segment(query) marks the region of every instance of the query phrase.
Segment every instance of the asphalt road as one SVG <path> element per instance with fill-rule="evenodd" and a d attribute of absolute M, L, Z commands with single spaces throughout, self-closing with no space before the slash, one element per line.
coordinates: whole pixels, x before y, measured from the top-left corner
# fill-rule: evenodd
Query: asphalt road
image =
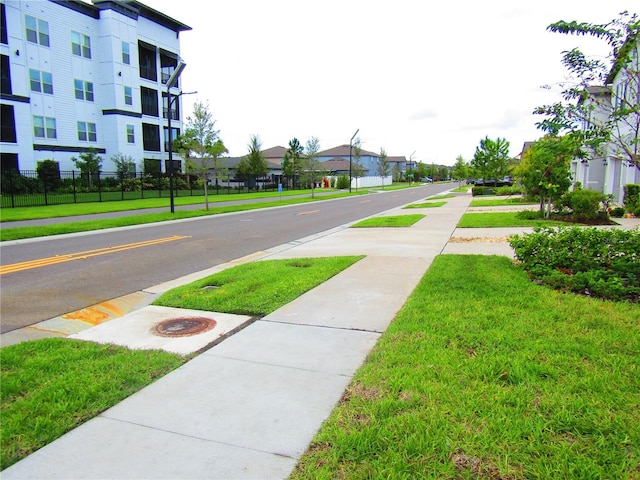
<path fill-rule="evenodd" d="M 420 200 L 451 188 L 452 184 L 436 184 L 414 188 L 325 201 L 169 222 L 68 236 L 64 238 L 52 237 L 0 244 L 1 260 L 4 271 L 0 278 L 1 285 L 0 324 L 3 333 L 147 288 L 151 286 L 336 227 L 405 204 Z"/>

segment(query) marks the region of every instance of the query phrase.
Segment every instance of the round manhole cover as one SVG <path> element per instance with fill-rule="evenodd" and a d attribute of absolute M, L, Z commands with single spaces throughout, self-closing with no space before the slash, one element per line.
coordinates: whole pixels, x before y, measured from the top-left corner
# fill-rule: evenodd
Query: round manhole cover
<path fill-rule="evenodd" d="M 213 329 L 216 325 L 216 321 L 212 319 L 204 317 L 183 317 L 174 319 L 166 320 L 157 324 L 152 330 L 152 333 L 165 337 L 181 337 L 199 334 Z"/>

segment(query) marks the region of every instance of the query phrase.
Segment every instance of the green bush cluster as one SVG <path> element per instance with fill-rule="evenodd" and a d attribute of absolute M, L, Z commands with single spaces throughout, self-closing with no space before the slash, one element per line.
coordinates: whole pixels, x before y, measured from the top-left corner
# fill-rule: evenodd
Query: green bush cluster
<path fill-rule="evenodd" d="M 560 210 L 563 208 L 569 208 L 572 212 L 575 219 L 581 222 L 593 220 L 603 216 L 606 218 L 607 212 L 602 209 L 605 199 L 605 195 L 594 190 L 579 188 L 564 194 L 556 206 Z"/>
<path fill-rule="evenodd" d="M 587 228 L 576 227 L 559 229 L 547 227 L 537 227 L 533 233 L 510 236 L 509 241 L 515 252 L 516 258 L 534 280 L 560 290 L 570 291 L 590 296 L 612 300 L 623 300 L 640 303 L 640 231 L 634 230 Z"/>
<path fill-rule="evenodd" d="M 515 185 L 510 186 L 506 185 L 505 186 L 499 187 L 498 188 L 496 192 L 497 195 L 502 196 L 506 196 L 522 194 L 524 191 L 522 187 Z"/>
<path fill-rule="evenodd" d="M 339 175 L 337 179 L 336 184 L 336 188 L 339 189 L 348 189 L 350 185 L 349 179 L 349 175 Z"/>
<path fill-rule="evenodd" d="M 635 215 L 635 216 L 640 217 L 640 185 L 636 184 L 628 184 L 623 187 L 624 191 L 623 202 L 627 210 Z"/>
<path fill-rule="evenodd" d="M 486 195 L 496 195 L 496 193 L 497 189 L 495 187 L 475 186 L 472 189 L 472 194 L 473 196 Z"/>

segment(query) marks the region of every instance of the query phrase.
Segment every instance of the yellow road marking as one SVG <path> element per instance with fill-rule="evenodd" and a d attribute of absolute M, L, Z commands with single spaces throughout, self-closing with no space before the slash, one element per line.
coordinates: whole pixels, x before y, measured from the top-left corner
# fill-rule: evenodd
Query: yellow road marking
<path fill-rule="evenodd" d="M 372 200 L 364 200 L 360 201 L 361 205 L 363 203 L 367 203 L 371 201 Z"/>
<path fill-rule="evenodd" d="M 301 212 L 297 214 L 298 216 L 310 214 L 319 212 L 321 210 L 313 210 L 311 211 Z"/>
<path fill-rule="evenodd" d="M 104 248 L 62 255 L 12 264 L 0 266 L 0 275 L 18 272 L 30 269 L 53 265 L 76 260 L 85 259 L 96 256 L 124 251 L 144 247 L 150 246 L 191 237 L 187 236 L 172 236 L 163 238 Z"/>

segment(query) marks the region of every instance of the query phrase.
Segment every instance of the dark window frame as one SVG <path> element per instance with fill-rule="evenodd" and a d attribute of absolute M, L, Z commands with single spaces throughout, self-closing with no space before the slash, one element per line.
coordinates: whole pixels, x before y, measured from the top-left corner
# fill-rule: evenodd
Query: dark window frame
<path fill-rule="evenodd" d="M 160 134 L 159 125 L 154 124 L 142 123 L 143 147 L 143 151 L 154 151 L 159 152 L 161 151 L 160 144 Z"/>
<path fill-rule="evenodd" d="M 8 143 L 17 143 L 17 138 L 15 122 L 15 114 L 13 105 L 1 104 L 0 107 L 0 141 Z"/>

